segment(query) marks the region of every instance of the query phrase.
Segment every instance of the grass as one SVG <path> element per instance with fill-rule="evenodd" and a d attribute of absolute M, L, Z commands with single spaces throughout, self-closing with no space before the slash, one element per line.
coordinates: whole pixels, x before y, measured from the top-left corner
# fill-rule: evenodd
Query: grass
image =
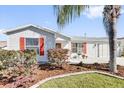
<path fill-rule="evenodd" d="M 109 76 L 104 75 L 95 73 L 91 73 L 93 74 L 83 74 L 71 76 L 69 76 L 61 78 L 54 79 L 50 80 L 39 86 L 39 88 L 124 88 L 124 80 L 116 78 Z"/>

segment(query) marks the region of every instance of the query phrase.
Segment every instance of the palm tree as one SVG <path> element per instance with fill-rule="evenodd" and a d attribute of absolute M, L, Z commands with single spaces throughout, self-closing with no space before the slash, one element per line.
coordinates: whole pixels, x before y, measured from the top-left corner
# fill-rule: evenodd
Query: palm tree
<path fill-rule="evenodd" d="M 116 49 L 117 45 L 116 32 L 116 23 L 118 18 L 120 14 L 120 6 L 108 5 L 104 7 L 103 17 L 103 21 L 106 31 L 108 34 L 109 40 L 110 60 L 110 71 L 114 72 L 115 73 L 117 72 L 116 59 Z M 80 17 L 81 14 L 88 6 L 81 5 L 83 6 L 77 5 L 65 5 L 63 6 L 54 6 L 55 11 L 57 16 L 57 22 L 60 27 L 64 27 L 67 23 L 72 22 L 72 20 L 76 18 L 76 17 Z"/>
<path fill-rule="evenodd" d="M 59 27 L 64 27 L 67 23 L 72 22 L 72 20 L 76 18 L 76 17 L 80 17 L 82 11 L 83 13 L 84 9 L 88 7 L 89 6 L 83 5 L 64 5 L 62 6 L 54 6 L 54 9 L 57 16 L 57 22 Z"/>
<path fill-rule="evenodd" d="M 106 30 L 109 40 L 109 48 L 110 58 L 109 59 L 110 71 L 114 73 L 117 73 L 117 67 L 116 60 L 117 52 L 116 54 L 117 50 L 117 33 L 116 26 L 118 17 L 119 18 L 121 6 L 117 5 L 107 5 L 104 7 L 103 14 L 103 20 L 104 26 Z"/>

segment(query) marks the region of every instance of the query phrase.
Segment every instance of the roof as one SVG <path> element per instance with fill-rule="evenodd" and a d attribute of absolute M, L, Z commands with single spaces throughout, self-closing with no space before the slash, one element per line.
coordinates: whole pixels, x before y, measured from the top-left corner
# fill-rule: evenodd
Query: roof
<path fill-rule="evenodd" d="M 7 41 L 0 41 L 0 48 L 6 47 L 7 45 Z"/>
<path fill-rule="evenodd" d="M 17 31 L 17 30 L 21 30 L 29 27 L 33 27 L 47 32 L 50 33 L 54 34 L 58 34 L 68 38 L 71 38 L 69 37 L 64 35 L 51 29 L 42 27 L 37 25 L 29 24 L 28 25 L 18 26 L 18 27 L 6 30 L 3 31 L 4 34 L 6 34 Z"/>
<path fill-rule="evenodd" d="M 72 37 L 71 38 L 72 42 L 79 42 L 79 43 L 84 41 L 91 42 L 108 42 L 109 41 L 108 37 L 84 37 L 74 36 Z M 118 38 L 118 41 L 122 40 L 122 38 Z"/>
<path fill-rule="evenodd" d="M 87 40 L 87 42 L 108 42 L 108 38 L 106 37 L 88 37 L 84 38 L 86 37 L 74 36 L 70 37 L 62 34 L 63 33 L 60 33 L 51 29 L 42 27 L 37 25 L 29 24 L 28 25 L 18 26 L 18 27 L 6 30 L 3 31 L 4 34 L 7 34 L 15 31 L 24 29 L 29 27 L 33 27 L 47 32 L 50 33 L 58 35 L 60 35 L 69 39 L 70 41 L 70 38 L 72 42 L 76 42 L 74 41 L 78 42 L 81 42 Z M 120 38 L 117 39 L 119 40 L 124 40 L 124 37 Z"/>

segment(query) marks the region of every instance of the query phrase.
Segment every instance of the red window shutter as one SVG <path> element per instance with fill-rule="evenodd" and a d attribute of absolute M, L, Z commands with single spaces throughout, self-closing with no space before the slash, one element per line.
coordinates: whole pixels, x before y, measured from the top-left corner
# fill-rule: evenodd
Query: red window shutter
<path fill-rule="evenodd" d="M 44 54 L 44 38 L 42 36 L 40 39 L 40 55 L 43 56 Z"/>
<path fill-rule="evenodd" d="M 24 37 L 20 37 L 20 51 L 21 49 L 23 51 L 25 48 L 24 38 L 25 39 Z"/>
<path fill-rule="evenodd" d="M 85 41 L 83 44 L 83 53 L 86 54 L 87 52 L 87 43 Z"/>

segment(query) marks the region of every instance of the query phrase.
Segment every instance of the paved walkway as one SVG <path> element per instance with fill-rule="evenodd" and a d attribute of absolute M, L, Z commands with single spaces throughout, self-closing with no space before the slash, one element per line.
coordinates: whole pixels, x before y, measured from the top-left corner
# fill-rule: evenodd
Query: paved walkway
<path fill-rule="evenodd" d="M 108 63 L 109 59 L 107 58 L 90 58 L 84 59 L 79 58 L 75 59 L 70 59 L 70 64 L 76 64 L 81 62 L 82 60 L 82 62 L 87 64 L 100 63 Z M 120 65 L 124 66 L 124 57 L 117 57 L 117 64 Z"/>

